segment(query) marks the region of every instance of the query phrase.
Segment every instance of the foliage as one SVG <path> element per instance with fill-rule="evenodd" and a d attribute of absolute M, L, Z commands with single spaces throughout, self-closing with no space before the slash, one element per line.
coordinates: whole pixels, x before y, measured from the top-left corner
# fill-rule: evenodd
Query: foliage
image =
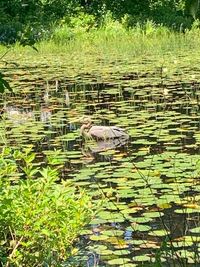
<path fill-rule="evenodd" d="M 58 43 L 60 44 L 68 42 L 70 40 L 74 39 L 82 34 L 87 32 L 92 29 L 95 25 L 95 17 L 92 15 L 87 14 L 83 13 L 79 13 L 79 15 L 75 17 L 67 18 L 67 17 L 63 19 L 59 25 L 60 26 L 55 27 L 54 31 L 51 38 L 56 42 L 54 43 Z"/>
<path fill-rule="evenodd" d="M 71 255 L 73 250 L 73 244 L 84 225 L 89 222 L 92 213 L 88 207 L 89 203 L 89 199 L 84 192 L 77 192 L 65 180 L 58 183 L 58 171 L 54 168 L 48 166 L 42 169 L 37 168 L 34 163 L 35 155 L 31 150 L 31 146 L 20 151 L 18 150 L 13 151 L 7 148 L 3 150 L 0 156 L 0 172 L 1 176 L 0 187 L 0 238 L 1 242 L 0 251 L 0 257 L 2 266 L 39 266 L 44 265 L 53 266 L 57 266 Z"/>
<path fill-rule="evenodd" d="M 28 37 L 37 41 L 49 36 L 55 26 L 62 26 L 67 23 L 67 27 L 84 28 L 84 24 L 89 25 L 88 29 L 95 25 L 101 25 L 107 13 L 111 13 L 114 19 L 120 21 L 125 16 L 129 16 L 129 27 L 135 26 L 138 22 L 143 23 L 148 20 L 171 27 L 175 29 L 186 28 L 190 27 L 193 20 L 199 18 L 199 0 L 158 0 L 154 1 L 150 0 L 133 0 L 121 0 L 117 1 L 107 0 L 79 0 L 75 1 L 69 0 L 27 0 L 25 1 L 19 0 L 0 1 L 0 43 L 7 44 L 7 43 L 11 44 L 20 40 L 22 35 L 28 35 Z"/>
<path fill-rule="evenodd" d="M 37 117 L 22 123 L 16 123 L 4 108 L 4 119 L 1 123 L 1 129 L 5 129 L 5 138 L 8 144 L 19 147 L 31 142 L 37 145 L 38 150 L 48 156 L 49 164 L 58 166 L 64 162 L 66 167 L 63 172 L 64 177 L 68 176 L 77 187 L 87 187 L 89 192 L 95 199 L 100 198 L 103 192 L 106 199 L 102 210 L 92 223 L 91 230 L 85 232 L 87 240 L 91 240 L 89 250 L 91 254 L 101 259 L 106 255 L 109 262 L 99 263 L 105 266 L 109 264 L 128 265 L 143 265 L 142 261 L 146 261 L 148 266 L 153 266 L 156 259 L 155 266 L 170 265 L 188 266 L 191 261 L 198 266 L 199 218 L 199 166 L 196 172 L 196 165 L 199 160 L 199 145 L 200 141 L 199 124 L 199 56 L 198 58 L 200 44 L 198 20 L 195 22 L 191 30 L 184 33 L 178 33 L 157 25 L 152 19 L 128 30 L 111 16 L 105 15 L 106 20 L 100 29 L 81 35 L 60 47 L 51 42 L 39 43 L 39 53 L 16 46 L 10 62 L 18 59 L 20 64 L 30 67 L 30 71 L 21 68 L 17 73 L 19 88 L 18 95 L 6 96 L 7 106 L 11 103 L 13 108 L 24 110 L 20 116 L 26 115 L 27 103 L 23 101 L 24 94 L 20 97 L 20 92 L 24 91 L 29 98 L 33 112 Z M 80 150 L 81 146 L 76 125 L 69 125 L 66 130 L 66 123 L 86 113 L 92 113 L 97 123 L 116 124 L 127 129 L 133 141 L 127 148 L 128 154 L 120 149 L 105 151 L 98 153 L 97 163 L 94 159 L 84 158 Z M 47 77 L 49 81 L 48 88 L 52 100 L 49 104 L 53 115 L 51 120 L 44 123 L 40 121 L 40 103 L 44 103 L 42 98 Z M 65 89 L 69 91 L 72 106 L 64 109 Z M 91 156 L 95 157 L 95 145 L 88 144 L 87 152 L 94 151 Z M 44 165 L 44 161 L 39 152 L 35 163 Z M 21 178 L 30 173 L 22 165 Z M 109 103 L 100 107 L 97 98 L 100 89 L 100 101 Z M 41 81 L 41 86 L 32 87 L 33 80 Z M 10 68 L 7 72 L 11 78 L 16 71 Z M 56 80 L 59 80 L 59 92 L 55 93 Z M 79 260 L 76 266 L 88 266 L 91 261 L 81 265 Z M 12 184 L 17 183 L 18 178 L 14 175 Z M 8 165 L 7 172 L 16 167 Z M 83 41 L 84 36 L 91 37 Z M 55 147 L 61 151 L 54 152 Z M 129 259 L 130 263 L 124 264 Z M 134 247 L 134 252 L 130 248 Z"/>
<path fill-rule="evenodd" d="M 185 3 L 185 9 L 186 13 L 190 15 L 195 19 L 196 19 L 199 14 L 199 9 L 200 1 L 198 0 L 186 0 Z"/>
<path fill-rule="evenodd" d="M 9 91 L 13 91 L 12 90 L 9 84 L 5 79 L 3 74 L 1 72 L 0 74 L 0 93 L 4 93 L 4 92 L 7 88 Z"/>
<path fill-rule="evenodd" d="M 5 93 L 3 92 L 7 89 L 10 91 L 12 91 L 12 89 L 7 81 L 6 82 L 5 75 L 0 72 L 0 93 Z M 8 52 L 7 50 L 0 58 L 0 61 Z"/>
<path fill-rule="evenodd" d="M 20 45 L 25 46 L 31 46 L 34 50 L 38 51 L 37 50 L 34 46 L 35 42 L 35 38 L 33 38 L 30 36 L 26 36 L 26 34 L 24 34 L 24 36 L 23 34 L 19 43 Z M 5 78 L 5 76 L 0 70 L 0 93 L 4 93 L 6 89 L 12 92 L 13 91 L 9 83 Z M 9 52 L 9 49 L 7 49 L 7 51 L 0 57 L 0 61 L 2 60 L 5 55 Z M 12 37 L 9 39 L 7 40 L 11 41 L 13 36 L 11 35 Z M 14 38 L 13 41 L 16 41 Z M 7 36 L 6 37 L 7 39 Z"/>

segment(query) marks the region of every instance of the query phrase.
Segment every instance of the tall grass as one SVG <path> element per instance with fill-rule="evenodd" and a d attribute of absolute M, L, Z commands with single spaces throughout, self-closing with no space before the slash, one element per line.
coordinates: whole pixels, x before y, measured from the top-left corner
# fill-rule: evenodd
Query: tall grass
<path fill-rule="evenodd" d="M 146 54 L 159 54 L 161 55 L 169 52 L 174 53 L 191 49 L 192 48 L 199 50 L 200 40 L 200 34 L 199 23 L 198 19 L 190 30 L 186 30 L 185 33 L 181 32 L 173 31 L 162 25 L 156 25 L 153 21 L 148 21 L 144 24 L 136 24 L 136 26 L 132 28 L 127 28 L 126 18 L 121 22 L 113 20 L 109 13 L 105 18 L 105 19 L 100 28 L 88 27 L 87 23 L 70 28 L 65 24 L 60 27 L 55 29 L 54 33 L 50 41 L 40 42 L 40 47 L 43 49 L 52 49 L 57 52 L 60 51 L 67 51 L 70 53 L 75 52 L 93 55 L 101 53 L 108 55 L 116 55 L 114 56 L 122 55 L 127 56 L 131 55 L 136 56 L 140 56 Z"/>
<path fill-rule="evenodd" d="M 24 63 L 29 64 L 29 62 L 39 65 L 41 63 L 51 65 L 56 63 L 58 67 L 64 64 L 73 65 L 75 69 L 80 70 L 80 64 L 88 67 L 88 69 L 97 68 L 101 71 L 102 66 L 106 66 L 111 62 L 117 62 L 121 60 L 128 62 L 134 60 L 140 62 L 142 58 L 150 58 L 162 65 L 162 62 L 167 62 L 171 56 L 173 62 L 179 56 L 189 57 L 191 64 L 197 61 L 200 50 L 200 35 L 199 20 L 195 21 L 192 28 L 184 33 L 180 30 L 179 32 L 173 31 L 162 25 L 156 25 L 153 21 L 148 21 L 144 24 L 137 23 L 134 27 L 128 28 L 125 17 L 121 22 L 113 20 L 111 16 L 107 15 L 102 25 L 98 28 L 94 24 L 92 18 L 87 18 L 86 22 L 79 20 L 75 22 L 67 23 L 63 22 L 60 26 L 55 28 L 53 33 L 50 39 L 38 42 L 35 46 L 38 50 L 38 53 L 30 47 L 22 47 L 17 43 L 11 49 L 0 45 L 0 56 L 4 54 L 7 49 L 10 49 L 9 53 L 4 57 L 4 61 L 14 61 L 18 63 Z M 113 69 L 117 64 L 112 64 Z M 2 64 L 2 60 L 0 60 L 0 65 Z"/>
<path fill-rule="evenodd" d="M 107 16 L 101 26 L 102 27 L 96 28 L 92 19 L 88 18 L 85 23 L 81 22 L 72 24 L 72 25 L 64 23 L 58 27 L 56 27 L 50 39 L 42 41 L 36 44 L 39 52 L 37 53 L 29 48 L 23 48 L 16 44 L 14 47 L 13 52 L 17 54 L 21 53 L 31 55 L 50 54 L 54 53 L 59 54 L 74 55 L 81 57 L 93 56 L 95 58 L 100 56 L 105 57 L 118 57 L 118 56 L 126 58 L 131 56 L 138 57 L 146 55 L 162 55 L 168 53 L 174 53 L 174 54 L 191 50 L 200 50 L 200 36 L 199 21 L 195 22 L 190 30 L 186 30 L 185 33 L 173 31 L 162 25 L 157 25 L 151 21 L 148 21 L 144 24 L 138 24 L 132 28 L 128 28 L 126 25 L 126 18 L 120 22 L 113 20 L 111 16 Z M 6 47 L 0 46 L 0 54 L 4 53 Z"/>

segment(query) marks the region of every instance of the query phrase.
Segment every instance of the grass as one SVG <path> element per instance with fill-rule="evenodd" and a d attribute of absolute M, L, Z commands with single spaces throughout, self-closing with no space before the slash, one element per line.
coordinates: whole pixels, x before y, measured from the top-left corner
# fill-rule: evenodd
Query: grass
<path fill-rule="evenodd" d="M 163 26 L 157 27 L 150 22 L 143 27 L 139 25 L 134 28 L 127 29 L 121 24 L 117 22 L 113 22 L 99 29 L 91 29 L 90 31 L 78 30 L 74 30 L 74 36 L 70 39 L 65 39 L 65 34 L 59 41 L 53 37 L 35 44 L 38 52 L 30 47 L 23 47 L 18 44 L 10 48 L 0 46 L 0 55 L 4 55 L 9 48 L 8 53 L 0 60 L 0 64 L 3 74 L 10 76 L 10 67 L 12 68 L 11 72 L 17 74 L 21 70 L 17 67 L 24 68 L 35 67 L 37 68 L 40 73 L 40 77 L 44 80 L 50 80 L 61 79 L 64 77 L 70 77 L 73 79 L 85 73 L 94 76 L 100 82 L 104 80 L 111 79 L 115 75 L 135 72 L 137 73 L 152 72 L 156 72 L 163 67 L 168 70 L 167 75 L 177 72 L 182 75 L 181 79 L 184 80 L 185 73 L 183 69 L 188 68 L 191 76 L 193 67 L 199 65 L 200 41 L 200 30 L 196 27 L 189 30 L 184 33 L 171 31 Z M 43 66 L 48 66 L 48 72 L 44 67 L 41 73 L 39 69 Z M 12 85 L 13 79 L 10 79 Z"/>
<path fill-rule="evenodd" d="M 4 55 L 9 50 L 7 54 L 0 60 L 0 66 L 2 69 L 3 73 L 10 75 L 8 68 L 12 67 L 12 73 L 16 72 L 18 68 L 15 64 L 16 62 L 21 68 L 48 66 L 48 71 L 44 70 L 41 76 L 44 80 L 53 79 L 59 79 L 62 77 L 75 77 L 81 74 L 86 73 L 94 75 L 99 81 L 116 73 L 146 72 L 147 70 L 151 72 L 157 71 L 163 67 L 168 70 L 175 71 L 184 76 L 184 67 L 190 68 L 190 75 L 193 74 L 192 68 L 199 65 L 200 39 L 200 30 L 198 20 L 194 25 L 191 30 L 186 30 L 186 33 L 172 31 L 163 26 L 156 26 L 153 22 L 149 21 L 144 25 L 137 24 L 134 28 L 126 28 L 124 24 L 110 19 L 100 28 L 91 28 L 89 31 L 88 27 L 81 26 L 70 28 L 65 25 L 56 28 L 51 38 L 35 44 L 38 52 L 30 47 L 23 47 L 17 44 L 9 49 L 4 46 L 0 46 L 0 55 Z"/>
<path fill-rule="evenodd" d="M 34 51 L 29 47 L 21 47 L 17 44 L 13 47 L 11 52 L 6 55 L 5 60 L 11 57 L 17 60 L 26 59 L 33 57 L 35 58 L 54 55 L 69 58 L 69 60 L 74 61 L 78 58 L 80 62 L 83 62 L 92 59 L 92 61 L 100 59 L 103 60 L 123 59 L 130 60 L 133 58 L 142 58 L 146 56 L 161 57 L 169 56 L 169 54 L 173 55 L 186 53 L 190 55 L 191 51 L 199 53 L 200 45 L 200 30 L 196 26 L 184 33 L 171 31 L 167 28 L 163 26 L 156 26 L 150 21 L 143 26 L 139 25 L 130 29 L 126 29 L 121 23 L 110 20 L 110 22 L 98 29 L 93 28 L 87 32 L 84 27 L 74 28 L 70 28 L 65 25 L 54 30 L 54 34 L 50 40 L 46 40 L 36 44 L 38 52 Z M 6 50 L 6 48 L 0 45 L 0 54 L 3 55 Z"/>

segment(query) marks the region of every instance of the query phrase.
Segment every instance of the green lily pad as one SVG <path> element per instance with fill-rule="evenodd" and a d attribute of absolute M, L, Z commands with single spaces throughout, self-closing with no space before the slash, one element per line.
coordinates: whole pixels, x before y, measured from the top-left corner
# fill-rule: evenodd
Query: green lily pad
<path fill-rule="evenodd" d="M 130 259 L 124 258 L 116 258 L 118 259 L 109 260 L 107 263 L 110 265 L 117 265 L 122 266 L 126 263 L 130 261 Z"/>
<path fill-rule="evenodd" d="M 90 238 L 90 240 L 97 241 L 102 241 L 108 239 L 108 236 L 104 235 L 91 235 Z"/>
<path fill-rule="evenodd" d="M 148 235 L 155 236 L 160 236 L 158 237 L 162 236 L 165 236 L 169 234 L 170 233 L 168 230 L 168 232 L 165 230 L 155 230 L 153 231 L 148 233 Z"/>
<path fill-rule="evenodd" d="M 150 259 L 150 256 L 146 255 L 141 255 L 133 257 L 133 260 L 139 262 L 143 262 L 150 261 L 151 257 Z"/>
<path fill-rule="evenodd" d="M 147 218 L 151 217 L 149 218 L 158 218 L 163 216 L 165 214 L 162 212 L 146 212 L 142 214 L 144 215 L 143 216 L 147 217 Z"/>
<path fill-rule="evenodd" d="M 200 232 L 200 227 L 197 227 L 189 230 L 190 232 L 199 234 Z"/>

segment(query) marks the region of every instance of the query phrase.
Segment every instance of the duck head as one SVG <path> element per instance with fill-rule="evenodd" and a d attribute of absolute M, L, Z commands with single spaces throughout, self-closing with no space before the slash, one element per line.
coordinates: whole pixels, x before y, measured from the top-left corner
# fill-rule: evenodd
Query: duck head
<path fill-rule="evenodd" d="M 91 128 L 92 122 L 91 118 L 87 116 L 83 116 L 80 120 L 80 121 L 82 125 L 80 129 L 80 134 L 83 136 L 88 135 L 88 132 L 85 132 Z"/>

